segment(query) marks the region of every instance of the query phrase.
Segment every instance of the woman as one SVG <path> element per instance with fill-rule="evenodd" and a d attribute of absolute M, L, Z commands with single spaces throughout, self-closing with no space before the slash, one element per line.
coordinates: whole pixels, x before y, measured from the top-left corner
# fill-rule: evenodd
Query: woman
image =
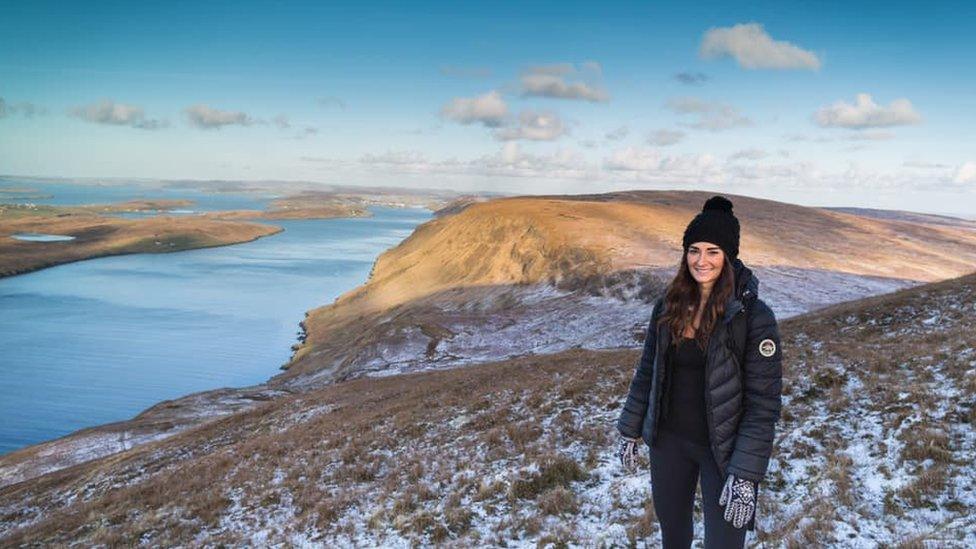
<path fill-rule="evenodd" d="M 687 226 L 683 239 L 684 253 L 677 274 L 664 295 L 655 301 L 641 358 L 616 427 L 623 437 L 618 454 L 624 466 L 633 470 L 641 437 L 650 448 L 652 494 L 665 548 L 688 548 L 692 542 L 694 496 L 700 476 L 706 547 L 743 547 L 746 529 L 753 530 L 758 487 L 766 471 L 781 406 L 781 351 L 777 324 L 771 309 L 757 297 L 758 280 L 738 258 L 740 229 L 729 199 L 717 196 L 706 201 L 702 211 Z"/>

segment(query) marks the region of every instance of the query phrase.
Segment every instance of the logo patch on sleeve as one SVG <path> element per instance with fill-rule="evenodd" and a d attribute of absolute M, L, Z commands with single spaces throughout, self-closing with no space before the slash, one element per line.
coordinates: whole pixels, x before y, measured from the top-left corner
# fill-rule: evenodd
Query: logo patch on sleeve
<path fill-rule="evenodd" d="M 775 354 L 776 348 L 775 342 L 771 339 L 766 339 L 762 340 L 759 344 L 759 351 L 762 356 L 767 357 L 771 357 Z"/>

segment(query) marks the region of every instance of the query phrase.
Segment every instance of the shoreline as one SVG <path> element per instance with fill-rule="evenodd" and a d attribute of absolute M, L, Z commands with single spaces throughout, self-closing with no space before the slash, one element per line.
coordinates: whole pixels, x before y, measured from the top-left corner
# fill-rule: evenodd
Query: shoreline
<path fill-rule="evenodd" d="M 129 219 L 87 214 L 79 214 L 50 219 L 24 219 L 5 223 L 0 220 L 0 256 L 5 261 L 0 270 L 0 279 L 29 273 L 60 265 L 103 257 L 143 253 L 167 253 L 250 242 L 262 237 L 280 233 L 283 228 L 268 224 L 215 220 L 203 218 L 194 219 L 163 216 L 140 219 Z M 20 233 L 39 233 L 72 236 L 73 240 L 37 242 L 14 239 L 11 235 Z"/>
<path fill-rule="evenodd" d="M 308 203 L 291 206 L 296 198 L 275 200 L 272 210 L 222 210 L 175 216 L 164 213 L 194 204 L 192 200 L 136 200 L 117 203 L 74 206 L 59 206 L 0 203 L 0 256 L 5 262 L 0 268 L 0 279 L 35 272 L 60 265 L 103 257 L 143 253 L 168 253 L 246 243 L 284 231 L 283 227 L 260 221 L 353 218 L 371 217 L 372 213 L 365 207 L 343 203 Z M 11 236 L 19 233 L 38 233 L 71 236 L 70 240 L 43 242 L 19 240 Z M 102 214 L 104 213 L 160 212 L 154 216 L 132 219 Z"/>
<path fill-rule="evenodd" d="M 277 234 L 285 230 L 277 226 L 278 230 L 255 236 L 251 238 L 229 242 L 217 243 L 180 248 L 176 248 L 154 251 L 110 251 L 105 253 L 40 265 L 23 270 L 14 272 L 6 271 L 0 271 L 0 279 L 5 279 L 37 272 L 42 270 L 78 262 L 123 255 L 133 255 L 143 253 L 151 253 L 160 254 L 194 250 L 199 249 L 214 248 L 252 242 L 260 238 Z M 72 241 L 63 241 L 69 245 Z"/>
<path fill-rule="evenodd" d="M 39 477 L 47 473 L 88 462 L 173 436 L 220 419 L 229 414 L 248 410 L 273 398 L 295 393 L 295 390 L 275 381 L 280 372 L 281 365 L 274 367 L 262 383 L 241 387 L 220 387 L 191 393 L 175 398 L 157 401 L 134 415 L 117 421 L 84 427 L 59 437 L 35 443 L 0 454 L 0 488 Z M 163 253 L 244 243 L 282 232 L 284 228 L 260 222 L 251 224 L 278 229 L 273 232 L 246 240 L 180 249 L 152 252 Z M 8 276 L 27 274 L 41 269 L 84 260 L 139 252 L 121 252 L 71 260 Z M 429 207 L 411 204 L 371 204 L 371 206 L 432 211 Z M 298 323 L 300 330 L 291 348 L 304 342 L 304 322 L 308 315 L 309 308 Z M 327 219 L 323 217 L 292 218 L 286 220 L 315 219 Z M 401 243 L 397 242 L 379 253 L 377 257 Z M 368 215 L 348 217 L 373 217 L 373 213 L 367 210 Z M 213 220 L 218 223 L 236 223 L 233 221 Z M 352 287 L 350 291 L 363 285 L 364 281 Z M 74 460 L 67 454 L 78 452 Z M 149 219 L 166 219 L 166 215 Z M 189 218 L 194 216 L 181 216 L 175 219 Z"/>

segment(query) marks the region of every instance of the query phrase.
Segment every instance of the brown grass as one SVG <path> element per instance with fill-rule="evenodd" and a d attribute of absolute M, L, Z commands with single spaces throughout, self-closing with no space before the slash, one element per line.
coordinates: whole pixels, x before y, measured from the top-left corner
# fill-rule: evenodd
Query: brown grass
<path fill-rule="evenodd" d="M 925 469 L 914 478 L 912 482 L 898 491 L 897 495 L 911 508 L 934 506 L 933 499 L 938 496 L 945 490 L 948 480 L 948 471 L 945 465 L 938 464 Z"/>
<path fill-rule="evenodd" d="M 511 498 L 528 499 L 534 499 L 547 490 L 558 487 L 564 488 L 569 486 L 571 482 L 585 480 L 586 474 L 576 461 L 568 457 L 559 455 L 548 455 L 538 462 L 539 472 L 532 473 L 512 481 L 510 492 Z"/>
<path fill-rule="evenodd" d="M 335 379 L 346 379 L 355 372 L 356 357 L 374 342 L 389 338 L 398 319 L 410 319 L 409 326 L 439 326 L 438 303 L 461 305 L 479 301 L 482 290 L 495 288 L 499 310 L 513 306 L 508 289 L 522 284 L 551 283 L 565 289 L 600 295 L 621 291 L 629 284 L 639 288 L 643 300 L 661 291 L 659 285 L 646 276 L 648 267 L 672 267 L 684 228 L 711 193 L 693 191 L 642 191 L 594 195 L 513 197 L 472 204 L 454 215 L 439 217 L 421 225 L 408 238 L 379 257 L 366 284 L 339 297 L 335 302 L 311 311 L 307 320 L 308 338 L 289 362 L 285 378 L 325 369 L 335 370 Z M 895 220 L 883 220 L 741 196 L 732 196 L 738 217 L 749 220 L 749 231 L 743 233 L 742 247 L 753 253 L 750 264 L 788 266 L 803 269 L 824 269 L 856 275 L 890 277 L 892 272 L 905 279 L 930 281 L 968 274 L 976 262 L 976 232 L 963 227 L 938 227 Z M 396 319 L 388 320 L 390 311 L 398 312 Z"/>
<path fill-rule="evenodd" d="M 938 427 L 922 427 L 909 429 L 902 432 L 901 439 L 905 444 L 901 456 L 903 460 L 923 461 L 930 458 L 937 463 L 947 464 L 953 462 L 953 456 L 948 435 Z"/>
<path fill-rule="evenodd" d="M 410 541 L 424 546 L 453 539 L 473 545 L 501 543 L 516 530 L 553 543 L 576 543 L 558 521 L 570 520 L 588 469 L 612 441 L 613 427 L 589 420 L 585 410 L 602 410 L 625 395 L 640 349 L 597 352 L 576 349 L 552 355 L 527 357 L 461 369 L 348 381 L 307 393 L 279 398 L 167 439 L 0 490 L 0 527 L 21 521 L 26 508 L 39 522 L 16 532 L 6 531 L 0 543 L 8 545 L 123 543 L 143 534 L 152 545 L 180 545 L 199 535 L 229 544 L 241 544 L 243 532 L 217 532 L 212 528 L 236 508 L 251 512 L 294 499 L 295 529 L 310 528 L 324 538 L 349 529 L 353 506 L 374 531 L 393 525 Z M 781 322 L 784 346 L 802 334 L 807 341 L 824 341 L 817 360 L 789 370 L 794 388 L 818 378 L 831 388 L 840 386 L 836 371 L 816 377 L 818 370 L 860 360 L 862 377 L 885 376 L 896 388 L 886 396 L 917 383 L 913 369 L 901 367 L 919 356 L 939 356 L 908 338 L 891 338 L 883 345 L 884 334 L 865 336 L 854 329 L 839 335 L 836 328 L 849 314 L 842 309 Z M 885 430 L 902 427 L 906 467 L 933 460 L 932 466 L 919 469 L 915 483 L 885 496 L 886 510 L 942 504 L 960 464 L 953 457 L 947 426 L 927 415 L 909 427 L 904 419 L 885 424 Z M 796 429 L 824 446 L 829 467 L 809 471 L 809 481 L 826 482 L 837 491 L 841 508 L 860 504 L 838 424 L 806 421 L 813 410 L 823 411 L 824 399 L 792 404 L 792 418 L 783 431 Z M 830 542 L 829 530 L 839 511 L 837 501 L 811 499 L 799 513 L 783 518 L 762 538 L 771 544 L 798 547 L 820 546 Z M 907 291 L 858 309 L 868 321 L 919 298 Z M 896 417 L 904 412 L 892 402 L 868 393 L 852 396 L 852 404 Z M 490 536 L 477 538 L 470 509 L 476 504 L 486 514 L 505 517 Z M 633 515 L 627 531 L 640 540 L 654 531 L 653 510 L 647 501 L 641 514 Z M 770 503 L 800 489 L 772 479 L 763 487 Z M 976 343 L 962 319 L 945 337 L 948 341 Z M 976 286 L 976 276 L 965 281 L 929 287 L 929 301 L 940 286 L 947 294 Z M 870 346 L 879 357 L 847 355 L 858 341 Z M 816 445 L 801 443 L 792 448 L 796 456 L 817 457 Z M 323 407 L 328 411 L 296 422 L 296 413 Z M 918 323 L 908 318 L 890 326 L 911 328 Z M 579 453 L 560 452 L 569 443 L 585 449 Z M 467 423 L 450 424 L 461 416 L 469 418 Z M 552 428 L 538 431 L 544 418 Z M 525 468 L 532 462 L 539 466 L 534 473 Z M 803 516 L 816 519 L 801 527 Z M 763 507 L 767 517 L 777 510 Z"/>
<path fill-rule="evenodd" d="M 547 490 L 538 497 L 539 510 L 548 515 L 572 514 L 578 512 L 578 505 L 575 494 L 570 490 L 562 486 L 558 486 Z"/>

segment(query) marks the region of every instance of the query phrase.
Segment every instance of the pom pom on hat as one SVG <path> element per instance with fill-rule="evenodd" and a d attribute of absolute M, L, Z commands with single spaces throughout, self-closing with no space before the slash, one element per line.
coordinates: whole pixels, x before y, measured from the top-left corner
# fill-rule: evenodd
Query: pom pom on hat
<path fill-rule="evenodd" d="M 722 211 L 731 214 L 733 209 L 733 203 L 723 196 L 714 196 L 706 201 L 702 209 L 703 212 L 710 210 Z"/>

